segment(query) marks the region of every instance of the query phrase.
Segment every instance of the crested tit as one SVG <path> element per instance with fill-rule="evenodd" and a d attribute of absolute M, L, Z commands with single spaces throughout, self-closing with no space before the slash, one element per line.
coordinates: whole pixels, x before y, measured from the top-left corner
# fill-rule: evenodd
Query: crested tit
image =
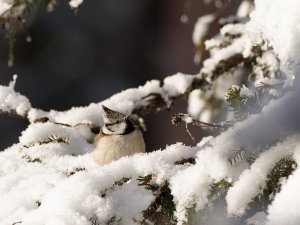
<path fill-rule="evenodd" d="M 93 153 L 94 158 L 99 165 L 103 165 L 107 164 L 124 156 L 133 155 L 131 154 L 145 152 L 145 145 L 143 137 L 141 132 L 139 129 L 135 128 L 128 116 L 118 112 L 112 110 L 103 105 L 102 106 L 103 112 L 103 116 L 104 124 L 99 134 L 95 138 L 95 143 L 96 147 Z"/>

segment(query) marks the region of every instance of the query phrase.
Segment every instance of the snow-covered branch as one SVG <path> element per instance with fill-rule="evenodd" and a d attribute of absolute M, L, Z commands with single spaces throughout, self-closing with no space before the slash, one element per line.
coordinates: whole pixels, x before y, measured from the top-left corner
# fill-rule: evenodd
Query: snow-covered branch
<path fill-rule="evenodd" d="M 257 148 L 268 143 L 276 137 L 278 128 L 282 130 L 279 142 L 293 130 L 286 118 L 293 118 L 299 114 L 299 109 L 285 113 L 285 109 L 299 96 L 292 94 L 284 98 L 280 99 L 266 107 L 262 115 L 255 115 L 243 122 L 238 123 L 218 137 L 205 139 L 195 147 L 188 147 L 181 144 L 176 144 L 168 147 L 162 151 L 120 159 L 104 167 L 98 167 L 93 160 L 90 153 L 94 146 L 89 144 L 75 128 L 62 126 L 47 122 L 31 124 L 22 134 L 20 138 L 20 143 L 11 147 L 1 154 L 0 180 L 1 194 L 0 202 L 5 210 L 0 211 L 0 216 L 4 224 L 20 221 L 24 224 L 44 224 L 50 221 L 59 221 L 64 224 L 89 224 L 92 220 L 104 225 L 110 221 L 121 221 L 125 224 L 139 224 L 143 219 L 144 212 L 155 200 L 156 189 L 145 189 L 148 185 L 161 187 L 169 180 L 168 188 L 173 197 L 174 207 L 176 207 L 175 217 L 180 225 L 186 220 L 186 211 L 193 208 L 202 209 L 208 204 L 211 185 L 216 184 L 222 180 L 232 183 L 233 189 L 228 193 L 227 200 L 231 207 L 239 196 L 231 194 L 241 185 L 242 180 L 238 181 L 240 174 L 250 166 L 247 162 L 248 155 L 265 149 Z M 284 156 L 277 155 L 275 148 L 269 152 L 275 152 L 271 159 L 269 153 L 263 154 L 257 158 L 253 166 L 259 165 L 260 161 L 267 157 L 273 163 L 285 156 L 293 157 L 295 149 L 287 146 L 284 143 L 278 147 L 281 155 L 281 146 L 285 146 L 289 149 Z M 237 148 L 243 148 L 246 153 L 244 157 L 234 163 L 228 161 L 235 156 Z M 138 179 L 151 175 L 145 186 L 141 185 Z M 295 146 L 298 138 L 285 140 Z M 195 163 L 182 160 L 196 158 Z M 122 182 L 117 185 L 112 185 L 122 180 L 127 177 L 126 182 Z M 20 214 L 17 210 L 21 205 L 24 211 Z M 243 181 L 246 186 L 253 178 Z M 49 138 L 50 134 L 55 134 L 56 138 Z M 231 213 L 238 213 L 231 208 Z M 269 172 L 266 168 L 264 176 Z M 243 199 L 247 196 L 241 195 Z"/>
<path fill-rule="evenodd" d="M 72 126 L 83 123 L 98 126 L 101 124 L 101 105 L 103 104 L 125 114 L 135 114 L 139 116 L 144 116 L 147 114 L 167 109 L 171 107 L 178 98 L 186 96 L 193 90 L 199 88 L 204 90 L 209 88 L 210 84 L 203 77 L 194 75 L 186 75 L 179 73 L 178 74 L 165 78 L 162 85 L 158 80 L 149 81 L 144 85 L 137 88 L 133 88 L 126 90 L 114 95 L 108 99 L 98 103 L 93 103 L 86 107 L 76 107 L 64 112 L 60 112 L 53 110 L 49 112 L 34 108 L 32 108 L 28 99 L 14 90 L 15 80 L 7 87 L 1 85 L 0 94 L 1 98 L 0 99 L 1 107 L 0 112 L 16 115 L 22 118 L 26 118 L 32 122 L 44 122 L 49 121 L 56 123 L 60 123 Z"/>
<path fill-rule="evenodd" d="M 10 82 L 8 86 L 0 86 L 0 113 L 2 113 L 10 115 L 20 117 L 18 118 L 26 119 L 28 113 L 31 108 L 31 106 L 30 102 L 27 97 L 24 96 L 19 93 L 15 92 L 14 88 L 15 88 L 16 81 L 17 77 L 15 74 L 12 81 Z"/>

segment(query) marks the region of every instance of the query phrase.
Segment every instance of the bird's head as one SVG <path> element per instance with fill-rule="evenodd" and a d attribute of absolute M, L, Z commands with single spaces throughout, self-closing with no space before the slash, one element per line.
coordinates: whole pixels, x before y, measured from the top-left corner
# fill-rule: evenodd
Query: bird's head
<path fill-rule="evenodd" d="M 114 111 L 110 109 L 103 105 L 102 104 L 103 114 L 104 125 L 102 128 L 102 133 L 108 135 L 124 135 L 130 133 L 135 129 L 129 117 L 129 115 L 125 115 L 119 112 Z"/>

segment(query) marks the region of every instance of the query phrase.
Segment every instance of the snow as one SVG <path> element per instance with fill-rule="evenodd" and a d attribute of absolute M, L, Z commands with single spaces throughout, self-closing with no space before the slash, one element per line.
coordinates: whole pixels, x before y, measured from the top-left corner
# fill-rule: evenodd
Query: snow
<path fill-rule="evenodd" d="M 193 81 L 196 77 L 195 75 L 186 75 L 181 73 L 177 73 L 177 74 L 170 76 L 164 79 L 163 84 L 164 82 L 162 89 L 163 87 L 164 95 L 166 100 L 170 98 L 172 96 L 176 96 L 184 94 L 191 86 Z"/>
<path fill-rule="evenodd" d="M 189 95 L 188 104 L 188 112 L 191 116 L 196 117 L 198 116 L 205 103 L 205 102 L 200 100 L 202 92 L 203 91 L 195 89 L 197 90 L 193 90 Z"/>
<path fill-rule="evenodd" d="M 163 86 L 160 85 L 160 81 L 156 80 L 147 81 L 146 84 L 137 88 L 131 88 L 114 95 L 108 99 L 105 100 L 98 103 L 92 103 L 88 106 L 84 107 L 74 107 L 69 110 L 61 112 L 55 110 L 51 110 L 48 112 L 32 107 L 28 99 L 24 96 L 14 91 L 16 76 L 14 76 L 14 80 L 7 86 L 0 86 L 0 110 L 4 112 L 11 112 L 29 119 L 31 123 L 34 122 L 38 119 L 46 117 L 52 122 L 61 123 L 71 126 L 75 126 L 84 125 L 89 126 L 93 125 L 98 126 L 103 123 L 101 113 L 101 105 L 103 104 L 126 115 L 130 114 L 134 109 L 148 105 L 150 101 L 158 95 L 164 99 L 167 105 L 171 104 L 174 97 L 177 97 L 182 95 L 189 91 L 194 80 L 200 77 L 192 75 L 187 75 L 180 73 L 174 74 L 176 75 L 169 76 L 164 79 Z"/>
<path fill-rule="evenodd" d="M 233 35 L 239 35 L 241 36 L 233 40 L 232 44 L 229 45 L 220 49 L 213 51 L 211 51 L 211 57 L 210 57 L 203 62 L 203 67 L 200 72 L 208 76 L 208 79 L 212 76 L 213 72 L 218 64 L 223 61 L 225 61 L 231 57 L 235 55 L 240 54 L 245 58 L 250 56 L 253 45 L 251 41 L 246 34 L 246 28 L 244 24 L 229 24 L 224 26 L 221 30 L 221 34 L 224 36 L 228 34 Z M 219 44 L 219 38 L 218 38 L 214 41 L 206 42 L 206 47 L 208 48 L 213 46 L 210 45 L 215 44 Z"/>
<path fill-rule="evenodd" d="M 167 101 L 188 91 L 196 76 L 177 74 L 165 79 L 164 85 L 160 87 L 160 82 L 155 80 L 148 82 L 143 86 L 126 90 L 100 103 L 93 103 L 86 107 L 76 107 L 64 112 L 53 111 L 47 112 L 31 107 L 29 101 L 23 96 L 14 92 L 15 80 L 10 83 L 8 87 L 2 86 L 2 93 L 13 96 L 8 100 L 2 98 L 4 102 L 12 106 L 11 108 L 21 114 L 17 106 L 22 104 L 27 106 L 22 115 L 26 117 L 27 113 L 32 123 L 24 130 L 19 138 L 19 143 L 0 153 L 0 190 L 1 194 L 0 201 L 1 205 L 0 218 L 1 224 L 11 224 L 21 220 L 23 224 L 89 224 L 92 219 L 105 223 L 113 218 L 117 221 L 121 219 L 124 224 L 132 224 L 142 218 L 142 212 L 150 205 L 154 198 L 152 192 L 137 185 L 136 177 L 151 174 L 155 175 L 153 183 L 161 184 L 174 173 L 185 166 L 175 164 L 175 162 L 186 158 L 195 157 L 197 149 L 177 144 L 170 146 L 164 151 L 124 158 L 116 162 L 111 163 L 108 167 L 100 167 L 93 161 L 92 152 L 95 146 L 90 143 L 94 136 L 89 129 L 91 124 L 101 125 L 102 121 L 100 106 L 104 104 L 124 113 L 130 113 L 135 107 L 147 105 L 148 101 L 143 97 L 153 94 L 159 94 Z M 113 187 L 113 183 L 122 179 L 124 176 L 132 179 L 120 187 Z M 47 117 L 51 120 L 47 122 L 32 122 L 41 117 Z M 99 193 L 107 190 L 107 198 L 99 196 Z"/>
<path fill-rule="evenodd" d="M 276 196 L 268 210 L 267 222 L 266 225 L 275 225 L 284 224 L 295 225 L 299 224 L 300 218 L 299 210 L 300 204 L 300 196 L 297 194 L 300 187 L 300 170 L 298 167 L 294 172 L 283 185 L 282 189 Z"/>
<path fill-rule="evenodd" d="M 255 115 L 251 117 L 246 121 L 235 126 L 214 139 L 211 143 L 212 146 L 204 149 L 197 154 L 197 164 L 188 168 L 184 171 L 181 171 L 176 177 L 171 179 L 172 188 L 172 192 L 177 202 L 177 213 L 178 218 L 184 218 L 185 211 L 186 207 L 190 207 L 196 203 L 199 210 L 209 203 L 208 196 L 210 183 L 215 182 L 223 178 L 227 179 L 231 177 L 235 182 L 234 177 L 245 179 L 236 183 L 233 190 L 237 190 L 234 196 L 233 191 L 229 192 L 227 197 L 229 214 L 233 211 L 233 204 L 239 204 L 234 209 L 238 215 L 244 202 L 250 202 L 251 196 L 255 196 L 256 189 L 248 189 L 254 185 L 253 181 L 257 182 L 257 178 L 253 177 L 250 171 L 244 175 L 240 175 L 248 167 L 239 167 L 239 164 L 236 164 L 231 168 L 226 159 L 232 155 L 234 149 L 239 146 L 245 146 L 246 149 L 253 149 L 272 139 L 276 136 L 278 129 L 284 130 L 284 124 L 286 121 L 284 113 L 289 104 L 293 104 L 295 96 L 287 96 L 284 98 L 270 103 L 264 110 L 263 115 Z M 276 161 L 288 154 L 292 155 L 292 153 L 295 148 L 297 137 L 291 138 L 288 141 L 271 150 L 274 154 L 266 152 L 259 157 L 253 165 L 254 168 L 259 167 L 257 177 L 264 181 L 263 177 L 261 178 Z M 185 180 L 184 184 L 178 182 L 183 179 Z M 240 188 L 240 185 L 246 186 L 246 189 Z M 274 111 L 278 112 L 274 118 Z M 264 168 L 264 173 L 260 167 Z"/>
<path fill-rule="evenodd" d="M 268 172 L 274 167 L 277 162 L 291 155 L 294 150 L 299 143 L 299 136 L 297 135 L 291 137 L 268 150 L 262 153 L 256 161 L 252 164 L 250 168 L 244 171 L 239 178 L 239 180 L 230 188 L 226 197 L 228 210 L 228 213 L 234 215 L 242 216 L 247 208 L 248 204 L 252 201 L 252 199 L 260 193 L 260 190 L 265 187 L 265 184 Z"/>
<path fill-rule="evenodd" d="M 184 221 L 186 209 L 195 205 L 198 210 L 203 209 L 209 203 L 208 199 L 210 184 L 218 181 L 222 179 L 228 179 L 234 181 L 236 177 L 240 177 L 242 172 L 249 167 L 242 167 L 238 164 L 231 166 L 227 160 L 233 154 L 233 150 L 240 146 L 251 149 L 275 137 L 278 129 L 283 129 L 283 125 L 284 121 L 283 116 L 280 112 L 284 112 L 287 102 L 294 102 L 287 97 L 276 102 L 274 102 L 264 109 L 263 115 L 255 115 L 242 123 L 238 123 L 234 127 L 223 133 L 210 142 L 212 144 L 197 153 L 196 164 L 180 172 L 170 180 L 171 188 L 177 207 L 177 217 L 181 222 Z M 246 201 L 249 195 L 244 194 L 245 188 L 238 199 L 238 195 L 233 197 L 229 194 L 227 200 L 235 202 L 235 200 Z M 290 145 L 294 146 L 295 141 L 291 143 L 279 152 L 283 154 L 292 154 L 293 149 Z M 261 155 L 262 159 L 258 158 L 256 163 L 260 166 L 267 156 Z M 280 155 L 276 154 L 274 158 L 270 158 L 270 163 L 273 164 Z M 250 177 L 245 179 L 248 185 L 254 180 Z M 274 117 L 273 112 L 276 111 L 280 113 Z M 267 126 L 272 123 L 273 127 Z M 283 151 L 287 149 L 292 152 Z M 273 125 L 275 121 L 276 121 L 276 126 Z M 184 179 L 184 183 L 180 182 Z M 239 181 L 236 185 L 239 186 Z M 251 193 L 252 190 L 247 190 Z"/>
<path fill-rule="evenodd" d="M 240 96 L 242 96 L 253 97 L 254 95 L 255 94 L 251 91 L 253 90 L 251 90 L 244 85 L 243 85 L 241 89 L 240 87 Z"/>
<path fill-rule="evenodd" d="M 298 53 L 300 46 L 300 42 L 299 38 L 300 32 L 300 18 L 299 14 L 300 2 L 292 0 L 286 0 L 283 5 L 281 0 L 255 0 L 255 9 L 251 15 L 251 19 L 248 25 L 249 35 L 252 38 L 253 42 L 257 42 L 262 39 L 267 40 L 270 46 L 272 46 L 281 62 L 281 68 L 286 75 L 292 80 L 295 72 L 299 69 L 300 57 Z"/>
<path fill-rule="evenodd" d="M 248 219 L 247 218 L 246 224 L 249 225 L 264 225 L 266 222 L 266 216 L 267 216 L 265 212 L 258 212 Z"/>
<path fill-rule="evenodd" d="M 103 102 L 85 107 L 74 108 L 65 112 L 50 111 L 46 112 L 36 109 L 30 109 L 29 116 L 33 122 L 37 118 L 46 116 L 53 121 L 74 125 L 80 122 L 84 124 L 72 127 L 51 122 L 30 124 L 20 137 L 20 143 L 2 153 L 3 161 L 1 168 L 3 187 L 3 194 L 0 200 L 5 209 L 0 217 L 4 223 L 8 222 L 10 224 L 21 219 L 23 224 L 45 224 L 49 223 L 76 224 L 89 224 L 89 219 L 94 216 L 101 221 L 108 221 L 113 217 L 122 217 L 122 221 L 126 224 L 133 224 L 133 215 L 136 220 L 140 219 L 142 210 L 147 208 L 153 199 L 152 193 L 133 184 L 122 186 L 121 190 L 111 193 L 108 200 L 103 200 L 97 195 L 88 193 L 98 192 L 95 187 L 91 187 L 86 181 L 91 179 L 88 174 L 84 182 L 80 180 L 66 184 L 59 195 L 55 190 L 68 179 L 68 174 L 78 168 L 91 169 L 97 167 L 90 154 L 94 147 L 87 141 L 94 135 L 83 125 L 92 123 L 101 124 L 101 116 L 100 105 L 103 104 L 127 114 L 140 104 L 147 104 L 147 100 L 143 101 L 143 97 L 152 94 L 161 94 L 167 101 L 174 96 L 183 94 L 190 86 L 195 76 L 186 76 L 182 74 L 178 74 L 172 77 L 166 78 L 162 88 L 158 81 L 147 82 L 144 86 L 134 89 L 130 89 L 120 93 Z M 116 174 L 109 170 L 96 181 L 101 181 L 104 190 L 114 182 L 131 173 L 137 169 L 127 165 L 123 168 L 133 168 L 129 170 L 120 170 L 121 166 L 116 167 Z M 160 170 L 167 164 L 159 159 L 149 157 L 141 168 L 154 172 L 155 165 L 150 166 L 153 161 L 157 162 L 157 182 L 163 182 L 168 173 L 173 169 L 169 167 L 165 170 Z M 14 102 L 21 97 L 13 92 L 15 81 L 7 87 L 3 87 L 4 90 L 8 89 L 10 93 L 14 94 L 10 101 L 5 101 L 15 106 Z M 119 205 L 119 203 L 129 204 L 127 199 L 131 199 L 131 203 L 136 202 L 136 206 L 125 211 L 125 205 Z M 44 143 L 52 137 L 58 137 L 66 141 L 64 142 L 55 141 L 52 143 Z M 194 155 L 193 151 L 184 151 L 185 155 L 177 154 L 180 159 L 187 155 Z M 65 195 L 66 188 L 71 190 L 75 186 L 74 192 L 69 191 L 69 195 Z M 23 185 L 14 185 L 8 178 L 18 182 Z M 15 204 L 9 201 L 12 195 L 16 198 Z M 37 206 L 37 201 L 43 202 L 41 206 Z M 176 145 L 177 151 L 181 150 L 180 145 Z M 113 175 L 111 180 L 107 180 L 106 177 Z M 31 193 L 33 185 L 37 190 Z M 92 200 L 85 204 L 86 198 Z M 138 197 L 143 195 L 143 201 Z M 81 186 L 75 182 L 82 182 Z M 99 204 L 103 205 L 103 208 L 99 208 Z M 13 151 L 16 154 L 7 154 Z M 143 161 L 138 157 L 138 162 Z M 21 195 L 17 193 L 27 192 Z M 136 199 L 140 199 L 138 205 Z M 87 212 L 81 212 L 82 208 Z M 140 171 L 141 175 L 146 173 Z M 73 198 L 78 195 L 77 200 Z M 169 155 L 168 159 L 173 158 Z M 128 198 L 124 199 L 127 194 Z M 27 179 L 29 175 L 31 179 Z"/>
<path fill-rule="evenodd" d="M 0 3 L 0 16 L 3 16 L 12 6 L 13 1 L 12 0 L 4 1 L 2 0 Z"/>
<path fill-rule="evenodd" d="M 69 3 L 70 7 L 73 8 L 77 8 L 82 4 L 84 0 L 70 0 Z"/>
<path fill-rule="evenodd" d="M 50 119 L 50 121 L 64 123 L 70 125 L 85 124 L 100 125 L 103 123 L 101 113 L 101 105 L 103 104 L 109 108 L 113 109 L 126 115 L 130 114 L 135 109 L 149 104 L 149 101 L 158 95 L 164 99 L 167 105 L 171 104 L 173 98 L 182 95 L 189 90 L 194 80 L 199 77 L 192 75 L 187 75 L 180 73 L 174 74 L 176 75 L 169 76 L 164 79 L 163 86 L 160 85 L 160 81 L 156 80 L 147 81 L 146 84 L 137 88 L 131 88 L 120 92 L 105 100 L 98 103 L 92 103 L 88 106 L 84 107 L 74 107 L 69 110 L 62 112 L 51 110 L 48 112 L 38 109 L 32 108 L 28 113 L 28 118 L 32 122 L 39 118 L 46 117 Z"/>
<path fill-rule="evenodd" d="M 206 51 L 207 50 L 209 50 L 215 47 L 219 47 L 222 43 L 222 40 L 215 38 L 207 40 L 204 42 L 204 43 Z"/>
<path fill-rule="evenodd" d="M 206 108 L 206 101 L 204 98 L 205 95 L 204 94 L 201 90 L 195 89 L 197 90 L 193 90 L 189 95 L 188 102 L 188 112 L 193 118 L 197 118 L 205 122 L 209 122 L 211 118 L 211 114 L 210 110 Z"/>
<path fill-rule="evenodd" d="M 202 53 L 204 45 L 203 45 L 205 41 L 208 37 L 211 24 L 215 21 L 216 17 L 216 15 L 214 14 L 207 14 L 209 15 L 205 15 L 198 18 L 194 26 L 194 29 L 192 38 L 194 45 L 200 50 L 198 51 L 197 51 L 194 57 L 194 62 L 197 64 L 201 61 Z"/>
<path fill-rule="evenodd" d="M 294 172 L 289 176 L 287 180 L 282 182 L 282 189 L 275 197 L 272 203 L 268 209 L 267 221 L 266 225 L 270 225 L 287 224 L 294 225 L 299 224 L 300 218 L 299 210 L 300 204 L 300 199 L 298 194 L 295 194 L 298 192 L 300 185 L 300 171 L 297 167 Z M 298 166 L 300 162 L 300 155 L 299 144 L 294 152 L 293 157 Z M 289 210 L 282 210 L 287 209 Z"/>
<path fill-rule="evenodd" d="M 22 1 L 21 4 L 15 0 L 1 0 L 0 3 L 0 18 L 4 19 L 5 22 L 5 19 L 14 18 L 15 18 L 22 15 L 24 12 L 26 5 Z M 30 3 L 32 2 L 30 1 L 29 1 Z"/>
<path fill-rule="evenodd" d="M 57 155 L 52 152 L 52 156 L 56 161 L 49 159 L 43 163 L 27 163 L 20 157 L 18 162 L 19 168 L 1 176 L 0 183 L 2 211 L 0 209 L 0 217 L 3 222 L 12 223 L 16 221 L 22 220 L 24 224 L 47 224 L 53 221 L 59 221 L 63 224 L 87 224 L 88 219 L 95 215 L 100 222 L 108 221 L 112 216 L 121 217 L 124 224 L 133 224 L 133 218 L 140 219 L 142 210 L 146 208 L 152 202 L 153 198 L 152 192 L 138 186 L 135 180 L 139 175 L 146 175 L 150 173 L 155 175 L 154 182 L 161 183 L 178 170 L 182 169 L 182 166 L 173 164 L 174 162 L 183 158 L 193 157 L 196 153 L 197 149 L 184 146 L 181 144 L 177 144 L 167 147 L 166 151 L 159 151 L 149 154 L 137 155 L 116 161 L 105 167 L 99 167 L 92 162 L 90 153 L 85 154 L 85 165 L 80 163 L 80 157 L 73 157 L 73 166 L 83 166 L 88 170 L 79 172 L 72 176 L 68 177 L 66 175 L 67 170 L 69 170 L 70 158 L 64 156 L 57 160 Z M 113 182 L 129 176 L 134 178 L 126 184 L 107 191 L 107 198 L 100 197 L 98 193 L 105 190 L 111 186 Z M 18 147 L 17 146 L 4 152 L 7 156 L 6 160 L 20 154 Z M 42 206 L 38 207 L 36 204 L 36 201 L 40 201 Z M 7 155 L 11 151 L 15 151 L 14 155 Z M 51 148 L 47 149 L 42 150 L 51 152 Z M 13 201 L 7 201 L 12 198 L 17 200 Z M 15 210 L 23 207 L 22 211 Z"/>
<path fill-rule="evenodd" d="M 31 4 L 35 4 L 36 6 L 36 2 L 29 0 L 25 2 L 14 0 L 1 0 L 0 3 L 0 18 L 4 19 L 15 18 L 21 16 L 23 16 L 24 13 L 26 8 Z M 83 0 L 70 0 L 69 3 L 70 7 L 74 9 L 79 7 L 83 2 Z M 47 9 L 48 11 L 52 11 L 53 10 L 56 3 L 56 1 L 54 0 L 50 0 L 52 1 L 47 2 Z"/>
<path fill-rule="evenodd" d="M 276 80 L 277 71 L 279 70 L 279 63 L 277 58 L 272 51 L 265 51 L 262 55 L 261 57 L 256 58 L 257 63 L 258 64 L 254 66 L 254 72 L 256 75 L 255 87 L 261 85 L 261 82 L 269 83 L 273 81 L 271 80 Z"/>
<path fill-rule="evenodd" d="M 224 36 L 229 35 L 242 35 L 245 31 L 245 25 L 243 24 L 227 24 L 227 25 L 221 28 L 220 33 L 220 34 Z"/>
<path fill-rule="evenodd" d="M 226 176 L 229 168 L 227 161 L 214 151 L 207 148 L 197 154 L 197 160 L 195 165 L 191 166 L 186 169 L 179 172 L 170 180 L 170 185 L 176 206 L 176 216 L 180 224 L 184 223 L 185 218 L 186 210 L 193 207 L 197 203 L 196 208 L 199 210 L 204 208 L 204 207 L 209 201 L 208 197 L 210 184 L 215 181 L 217 181 Z"/>
<path fill-rule="evenodd" d="M 142 221 L 142 214 L 140 209 L 147 209 L 147 208 L 154 199 L 154 197 L 151 191 L 150 190 L 146 190 L 142 187 L 138 186 L 138 183 L 135 181 L 131 181 L 126 184 L 121 187 L 121 188 L 110 193 L 110 198 L 114 199 L 113 200 L 113 204 L 112 204 L 114 209 L 117 213 L 117 218 L 135 218 L 139 221 Z M 128 223 L 128 224 L 132 223 L 132 219 L 128 219 L 128 221 L 123 221 L 123 223 Z"/>
<path fill-rule="evenodd" d="M 193 42 L 196 46 L 203 42 L 205 38 L 208 33 L 210 24 L 215 20 L 215 15 L 213 14 L 209 14 L 198 18 L 197 22 L 196 23 L 194 26 L 193 38 Z"/>
<path fill-rule="evenodd" d="M 245 17 L 249 16 L 250 13 L 254 8 L 253 2 L 250 0 L 243 0 L 240 4 L 237 11 L 237 16 L 240 17 Z"/>
<path fill-rule="evenodd" d="M 24 96 L 14 90 L 17 77 L 17 75 L 14 75 L 13 79 L 14 80 L 10 82 L 8 86 L 4 86 L 0 85 L 0 110 L 4 112 L 10 113 L 14 111 L 19 115 L 24 116 L 30 110 L 31 106 L 31 105 L 28 99 Z"/>
<path fill-rule="evenodd" d="M 168 179 L 176 207 L 176 215 L 180 225 L 185 219 L 186 209 L 196 206 L 199 211 L 211 203 L 209 197 L 211 184 L 224 179 L 234 183 L 226 198 L 229 213 L 240 214 L 265 181 L 264 176 L 274 163 L 284 157 L 293 154 L 298 137 L 292 137 L 263 153 L 249 169 L 246 162 L 231 165 L 228 161 L 238 146 L 245 146 L 253 149 L 273 138 L 279 128 L 284 129 L 285 117 L 282 113 L 297 96 L 290 94 L 281 99 L 272 101 L 264 110 L 263 115 L 254 115 L 244 122 L 238 123 L 227 131 L 216 137 L 205 139 L 195 147 L 189 147 L 179 143 L 167 147 L 162 151 L 125 157 L 104 167 L 98 167 L 91 156 L 94 146 L 88 142 L 87 134 L 82 135 L 78 127 L 65 126 L 49 122 L 32 124 L 20 135 L 20 143 L 9 148 L 0 154 L 0 194 L 1 209 L 0 214 L 1 223 L 8 224 L 21 220 L 23 224 L 88 224 L 91 219 L 96 219 L 100 224 L 105 223 L 113 219 L 117 221 L 121 219 L 123 224 L 134 224 L 142 219 L 142 212 L 150 205 L 154 198 L 152 192 L 138 185 L 136 179 L 140 176 L 153 175 L 153 182 L 161 185 Z M 185 91 L 193 80 L 190 76 L 185 80 L 183 75 L 176 75 L 170 80 L 177 81 L 186 81 L 186 83 L 175 83 L 175 92 L 170 92 L 172 82 L 168 81 L 161 87 L 149 83 L 138 90 L 145 91 L 142 95 L 154 90 L 176 95 Z M 174 162 L 196 156 L 196 165 L 178 165 Z M 58 137 L 66 138 L 66 142 L 53 142 L 47 144 L 43 142 L 51 135 Z M 114 186 L 113 183 L 125 177 L 132 178 L 121 186 Z M 80 111 L 89 109 L 95 113 L 93 108 L 76 108 L 77 112 L 81 115 Z M 121 95 L 131 97 L 130 92 L 124 91 L 114 99 Z M 55 114 L 62 118 L 69 111 Z M 73 175 L 69 174 L 79 168 L 78 172 Z M 245 189 L 251 185 L 258 188 Z M 105 192 L 106 196 L 98 195 Z M 274 111 L 279 113 L 274 116 Z M 134 93 L 137 89 L 131 89 Z"/>

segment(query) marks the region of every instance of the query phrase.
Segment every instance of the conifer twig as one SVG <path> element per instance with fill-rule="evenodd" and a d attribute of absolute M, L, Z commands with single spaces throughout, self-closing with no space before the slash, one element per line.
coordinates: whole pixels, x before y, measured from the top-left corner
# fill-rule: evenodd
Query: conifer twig
<path fill-rule="evenodd" d="M 230 126 L 230 122 L 214 123 L 202 122 L 204 121 L 197 120 L 191 117 L 190 115 L 182 113 L 179 113 L 172 116 L 171 120 L 172 124 L 177 125 L 183 122 L 187 124 L 190 124 L 202 127 L 209 128 L 225 129 L 229 127 Z"/>
<path fill-rule="evenodd" d="M 188 124 L 190 124 L 206 128 L 214 128 L 218 129 L 223 130 L 227 129 L 231 124 L 230 122 L 222 123 L 216 124 L 218 123 L 209 123 L 194 119 L 190 115 L 182 113 L 178 113 L 178 114 L 173 115 L 171 119 L 172 124 L 177 125 L 183 122 L 185 123 L 185 127 L 188 134 L 190 136 L 194 143 L 196 143 L 196 141 L 192 134 L 191 133 L 188 127 Z"/>

